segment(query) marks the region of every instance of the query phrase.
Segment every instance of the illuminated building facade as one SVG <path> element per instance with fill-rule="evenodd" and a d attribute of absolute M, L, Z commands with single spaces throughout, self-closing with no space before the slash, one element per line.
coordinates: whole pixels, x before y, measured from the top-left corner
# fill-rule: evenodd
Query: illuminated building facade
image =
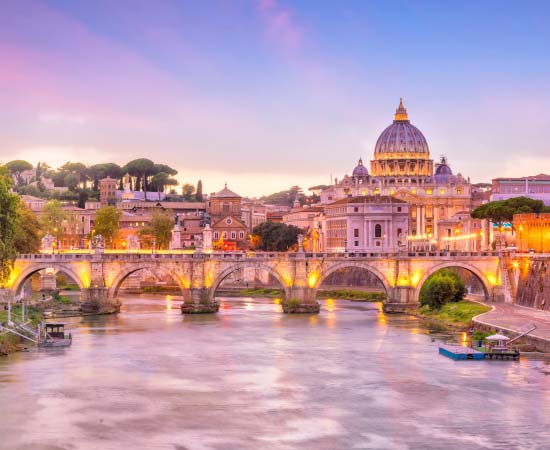
<path fill-rule="evenodd" d="M 410 123 L 409 116 L 401 100 L 392 123 L 380 135 L 375 146 L 373 159 L 370 163 L 370 174 L 361 158 L 350 176 L 346 175 L 342 180 L 335 180 L 333 185 L 321 192 L 321 203 L 328 204 L 348 197 L 365 196 L 391 196 L 409 204 L 409 218 L 408 229 L 411 236 L 421 235 L 437 241 L 439 232 L 438 222 L 451 220 L 464 211 L 469 212 L 478 205 L 473 200 L 471 182 L 460 174 L 454 175 L 446 157 L 442 157 L 437 164 L 431 159 L 428 143 L 421 131 Z"/>
<path fill-rule="evenodd" d="M 325 206 L 324 222 L 322 226 L 325 242 L 323 247 L 326 252 L 397 252 L 402 246 L 406 245 L 406 237 L 408 229 L 408 204 L 401 200 L 387 196 L 361 196 L 342 199 Z"/>
<path fill-rule="evenodd" d="M 211 225 L 213 236 L 214 245 L 216 249 L 229 251 L 247 247 L 247 227 L 242 218 L 242 212 L 241 207 L 242 201 L 242 197 L 232 191 L 225 185 L 224 189 L 210 196 L 208 208 L 211 219 Z"/>
<path fill-rule="evenodd" d="M 526 213 L 524 214 L 516 214 L 513 218 L 513 226 L 515 230 L 516 246 L 520 252 L 532 251 L 546 253 L 550 252 L 550 213 Z"/>
<path fill-rule="evenodd" d="M 544 174 L 537 174 L 539 175 L 516 178 L 497 178 L 492 180 L 491 201 L 504 200 L 515 197 L 522 196 L 537 200 L 542 200 L 546 206 L 550 206 L 550 175 Z"/>

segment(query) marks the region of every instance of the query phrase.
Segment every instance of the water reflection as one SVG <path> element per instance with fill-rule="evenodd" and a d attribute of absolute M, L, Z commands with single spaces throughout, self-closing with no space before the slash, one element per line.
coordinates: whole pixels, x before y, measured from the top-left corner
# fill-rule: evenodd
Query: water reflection
<path fill-rule="evenodd" d="M 464 340 L 464 334 L 442 333 L 409 316 L 385 315 L 378 305 L 335 300 L 323 302 L 321 315 L 285 315 L 278 299 L 222 298 L 219 314 L 181 316 L 178 297 L 123 297 L 121 315 L 66 319 L 75 339 L 72 347 L 64 351 L 19 353 L 0 360 L 0 401 L 4 409 L 0 425 L 0 449 L 97 449 L 144 448 L 202 450 L 301 449 L 487 449 L 542 448 L 549 437 L 550 387 L 549 366 L 545 362 L 524 359 L 518 362 L 456 362 L 438 355 L 436 338 Z"/>

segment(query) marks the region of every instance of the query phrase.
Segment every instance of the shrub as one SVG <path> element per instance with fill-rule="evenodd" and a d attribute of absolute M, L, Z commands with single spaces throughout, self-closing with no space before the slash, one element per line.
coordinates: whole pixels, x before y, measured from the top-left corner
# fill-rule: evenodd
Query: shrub
<path fill-rule="evenodd" d="M 293 298 L 286 300 L 283 303 L 284 306 L 290 310 L 295 309 L 299 307 L 301 303 L 299 299 Z"/>
<path fill-rule="evenodd" d="M 437 310 L 447 303 L 452 302 L 457 302 L 463 300 L 467 292 L 466 286 L 457 273 L 451 270 L 440 270 L 428 278 L 422 287 L 420 293 L 420 301 L 421 305 L 428 305 L 432 309 Z"/>

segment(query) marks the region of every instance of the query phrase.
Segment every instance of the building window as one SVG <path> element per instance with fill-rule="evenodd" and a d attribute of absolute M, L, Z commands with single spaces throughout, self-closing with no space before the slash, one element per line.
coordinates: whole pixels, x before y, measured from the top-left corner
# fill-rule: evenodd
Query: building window
<path fill-rule="evenodd" d="M 402 233 L 402 228 L 398 228 L 397 231 L 397 236 L 399 237 Z"/>
<path fill-rule="evenodd" d="M 382 236 L 382 228 L 380 224 L 376 224 L 375 227 L 375 238 L 381 238 Z"/>
<path fill-rule="evenodd" d="M 223 203 L 222 208 L 222 212 L 225 213 L 229 213 L 230 209 L 230 205 L 227 203 Z"/>
<path fill-rule="evenodd" d="M 232 220 L 231 218 L 227 218 L 226 220 L 226 224 L 231 225 L 232 221 Z"/>
<path fill-rule="evenodd" d="M 240 239 L 244 239 L 244 232 L 242 231 L 240 232 L 239 233 L 239 237 Z"/>
<path fill-rule="evenodd" d="M 397 207 L 397 212 L 401 212 L 402 211 L 402 207 Z"/>
<path fill-rule="evenodd" d="M 377 247 L 380 247 L 380 241 L 377 241 L 376 244 Z"/>
<path fill-rule="evenodd" d="M 444 189 L 440 189 L 440 195 L 444 195 L 445 194 L 445 190 Z"/>
<path fill-rule="evenodd" d="M 359 230 L 360 229 L 356 228 L 354 230 L 354 237 L 358 238 L 359 236 Z"/>
<path fill-rule="evenodd" d="M 224 240 L 227 239 L 227 232 L 224 231 L 222 234 L 222 237 Z"/>
<path fill-rule="evenodd" d="M 357 247 L 359 246 L 359 241 L 354 241 L 354 246 Z"/>
<path fill-rule="evenodd" d="M 234 240 L 236 239 L 236 232 L 231 232 L 231 239 Z"/>
<path fill-rule="evenodd" d="M 431 188 L 427 188 L 425 191 L 426 195 L 432 195 L 433 191 Z"/>
<path fill-rule="evenodd" d="M 458 195 L 462 195 L 463 191 L 463 188 L 461 187 L 457 187 L 456 190 L 456 194 Z"/>
<path fill-rule="evenodd" d="M 218 232 L 214 232 L 214 239 L 217 240 L 219 239 L 219 234 Z"/>
<path fill-rule="evenodd" d="M 358 212 L 359 208 L 358 207 L 354 207 L 354 212 Z"/>

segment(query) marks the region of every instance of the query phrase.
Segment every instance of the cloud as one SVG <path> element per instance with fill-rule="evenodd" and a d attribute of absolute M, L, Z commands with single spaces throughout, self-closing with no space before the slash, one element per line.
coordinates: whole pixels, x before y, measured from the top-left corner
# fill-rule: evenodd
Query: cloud
<path fill-rule="evenodd" d="M 47 113 L 45 114 L 41 114 L 38 118 L 40 122 L 47 124 L 53 124 L 57 125 L 60 124 L 81 125 L 85 123 L 86 121 L 85 117 L 81 116 L 73 116 L 61 113 Z"/>
<path fill-rule="evenodd" d="M 276 46 L 280 50 L 286 54 L 293 53 L 299 50 L 303 40 L 303 30 L 293 19 L 291 10 L 278 4 L 277 0 L 260 0 L 258 4 L 258 10 L 266 26 L 266 34 L 270 42 Z"/>

